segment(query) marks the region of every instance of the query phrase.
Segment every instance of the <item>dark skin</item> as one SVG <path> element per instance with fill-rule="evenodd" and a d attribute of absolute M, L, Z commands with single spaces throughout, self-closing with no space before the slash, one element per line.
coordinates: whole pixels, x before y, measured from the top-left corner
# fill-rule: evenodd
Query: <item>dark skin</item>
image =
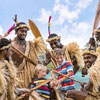
<path fill-rule="evenodd" d="M 83 77 L 88 74 L 87 67 L 89 69 L 96 60 L 97 57 L 91 54 L 84 54 L 83 57 L 86 68 L 83 68 L 82 71 L 82 75 Z"/>
<path fill-rule="evenodd" d="M 63 46 L 60 41 L 60 39 L 56 40 L 53 40 L 49 42 L 50 46 L 53 50 L 56 48 L 63 48 Z M 72 62 L 75 67 L 74 68 L 74 74 L 78 71 L 79 67 L 76 60 L 75 56 L 74 55 L 72 59 L 74 60 Z M 49 55 L 51 54 L 47 54 L 47 60 L 48 58 L 49 60 L 51 56 L 48 56 Z"/>
<path fill-rule="evenodd" d="M 8 49 L 6 49 L 1 51 L 0 52 L 0 61 L 7 60 L 9 59 L 9 55 L 10 55 L 8 51 Z"/>
<path fill-rule="evenodd" d="M 93 48 L 96 49 L 96 44 L 95 41 L 100 41 L 100 32 L 97 32 L 95 33 L 95 39 L 94 38 L 90 38 L 89 43 L 92 49 Z M 96 39 L 96 40 L 95 40 Z"/>
<path fill-rule="evenodd" d="M 96 41 L 100 41 L 100 32 L 96 32 L 95 35 Z"/>
<path fill-rule="evenodd" d="M 87 68 L 90 68 L 92 65 L 96 60 L 96 56 L 95 56 L 91 54 L 84 54 L 83 57 L 85 65 Z"/>
<path fill-rule="evenodd" d="M 50 46 L 53 50 L 56 48 L 63 48 L 63 46 L 60 42 L 60 40 L 53 40 L 49 42 Z"/>
<path fill-rule="evenodd" d="M 16 36 L 15 40 L 12 41 L 12 45 L 19 50 L 24 53 L 25 53 L 26 47 L 26 40 L 25 39 L 27 35 L 27 31 L 28 31 L 26 27 L 22 27 L 24 28 L 21 28 L 16 31 L 17 37 Z M 12 58 L 14 62 L 14 63 L 16 66 L 17 67 L 21 64 L 23 60 L 23 56 L 18 53 L 18 52 L 13 49 L 12 50 Z"/>
<path fill-rule="evenodd" d="M 0 52 L 0 61 L 4 61 L 5 60 L 9 61 L 10 52 L 10 48 L 6 48 L 8 49 L 5 49 L 1 51 Z M 20 88 L 20 92 L 24 93 L 28 93 L 29 90 L 28 89 L 24 89 Z M 17 87 L 16 88 L 17 90 Z"/>
<path fill-rule="evenodd" d="M 80 90 L 82 91 L 71 90 L 67 91 L 67 96 L 68 98 L 72 98 L 74 100 L 85 100 L 88 94 L 87 91 L 90 91 L 93 85 L 90 80 L 87 85 L 86 83 L 86 85 L 83 83 L 85 86 L 86 87 L 82 86 L 84 87 Z"/>
<path fill-rule="evenodd" d="M 79 67 L 77 63 L 76 57 L 75 56 L 71 56 L 72 60 L 72 63 L 74 67 L 73 70 L 74 70 L 74 74 L 76 74 L 77 70 L 78 72 Z M 71 55 L 71 54 L 70 53 L 70 55 Z"/>
<path fill-rule="evenodd" d="M 85 100 L 87 96 L 87 93 L 86 93 L 82 91 L 70 90 L 68 90 L 67 93 L 67 98 L 72 98 L 74 100 Z"/>
<path fill-rule="evenodd" d="M 90 46 L 90 47 L 95 49 L 95 45 L 96 47 L 95 43 L 95 39 L 94 38 L 90 38 L 89 42 Z"/>
<path fill-rule="evenodd" d="M 67 91 L 67 96 L 68 98 L 72 98 L 74 100 L 85 100 L 88 94 L 87 91 L 90 91 L 93 86 L 92 82 L 89 80 L 89 82 L 87 84 L 85 83 L 82 84 L 83 89 L 82 87 L 81 91 L 71 90 Z M 83 55 L 85 65 L 86 65 L 89 69 L 92 65 L 96 60 L 96 56 L 94 56 L 90 54 L 87 54 Z M 85 72 L 85 74 L 86 74 L 86 73 Z"/>

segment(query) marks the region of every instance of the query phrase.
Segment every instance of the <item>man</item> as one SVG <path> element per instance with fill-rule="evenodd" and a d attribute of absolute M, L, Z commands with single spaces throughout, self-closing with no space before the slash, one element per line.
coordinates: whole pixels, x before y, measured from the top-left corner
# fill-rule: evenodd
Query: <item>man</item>
<path fill-rule="evenodd" d="M 16 71 L 17 72 L 15 67 L 14 64 L 13 64 L 11 59 L 9 58 L 11 58 L 10 51 L 10 43 L 12 42 L 4 38 L 3 38 L 1 39 L 0 40 L 0 100 L 15 100 L 16 98 L 15 92 L 15 88 L 17 83 L 17 78 L 16 75 L 17 77 L 16 73 L 17 75 Z"/>
<path fill-rule="evenodd" d="M 79 67 L 82 63 L 82 60 L 81 51 L 78 45 L 76 44 L 78 43 L 73 42 L 66 46 L 62 45 L 60 41 L 60 39 L 61 37 L 54 33 L 52 33 L 52 35 L 51 33 L 46 41 L 50 44 L 50 46 L 52 49 L 51 53 L 53 57 L 53 50 L 56 48 L 60 48 L 64 49 L 66 57 L 67 60 L 72 62 L 72 64 L 74 67 L 74 73 L 76 73 L 78 71 Z"/>
<path fill-rule="evenodd" d="M 92 48 L 97 49 L 100 45 L 100 27 L 96 30 L 94 30 L 95 36 L 95 40 L 94 38 L 90 38 L 89 43 L 91 47 Z"/>
<path fill-rule="evenodd" d="M 100 46 L 100 27 L 96 30 L 95 35 L 96 43 L 96 47 Z"/>
<path fill-rule="evenodd" d="M 95 62 L 98 55 L 97 51 L 96 53 L 95 50 L 91 49 L 86 49 L 88 50 L 84 50 L 83 53 L 84 62 L 85 66 L 82 70 L 82 75 L 84 76 L 88 74 L 88 70 L 94 63 Z"/>
<path fill-rule="evenodd" d="M 12 42 L 12 46 L 24 53 L 27 57 L 29 57 L 36 65 L 38 62 L 38 58 L 39 54 L 44 53 L 45 51 L 45 47 L 43 43 L 44 43 L 42 39 L 43 38 L 39 38 L 33 42 L 34 41 L 27 41 L 25 40 L 27 35 L 27 30 L 28 32 L 29 28 L 24 22 L 21 22 L 17 24 L 15 28 L 15 32 L 17 36 L 15 38 Z M 34 71 L 35 65 L 34 65 L 29 61 L 26 59 L 20 54 L 15 50 L 12 47 L 12 59 L 18 70 L 18 76 L 22 82 L 20 83 L 19 87 L 24 88 L 29 88 L 30 82 L 31 84 L 33 77 L 34 79 Z"/>
<path fill-rule="evenodd" d="M 83 88 L 85 88 L 81 90 L 83 91 L 75 91 L 77 90 L 69 91 L 67 93 L 67 97 L 69 97 L 73 99 L 74 100 L 100 100 L 98 99 L 94 99 L 97 97 L 94 97 L 93 92 L 94 94 L 94 90 L 93 90 L 95 86 L 93 81 L 95 78 L 96 80 L 94 81 L 98 80 L 96 79 L 97 77 L 94 78 L 94 79 L 91 77 L 96 75 L 92 75 L 94 74 L 91 72 L 95 71 L 94 72 L 96 71 L 94 67 L 98 66 L 97 65 L 96 62 L 98 61 L 96 61 L 98 53 L 93 50 L 89 49 L 90 50 L 85 50 L 83 53 L 83 55 L 85 66 L 89 68 L 88 70 L 89 78 L 90 79 L 88 83 L 84 85 L 83 83 Z M 91 98 L 93 99 L 90 99 Z"/>

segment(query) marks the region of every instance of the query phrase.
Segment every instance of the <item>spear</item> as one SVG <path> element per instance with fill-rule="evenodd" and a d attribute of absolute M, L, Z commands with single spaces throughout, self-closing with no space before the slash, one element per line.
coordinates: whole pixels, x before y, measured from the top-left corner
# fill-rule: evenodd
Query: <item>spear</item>
<path fill-rule="evenodd" d="M 100 20 L 100 0 L 99 0 L 96 13 L 95 19 L 93 27 L 92 37 L 94 37 L 95 30 L 96 30 Z"/>

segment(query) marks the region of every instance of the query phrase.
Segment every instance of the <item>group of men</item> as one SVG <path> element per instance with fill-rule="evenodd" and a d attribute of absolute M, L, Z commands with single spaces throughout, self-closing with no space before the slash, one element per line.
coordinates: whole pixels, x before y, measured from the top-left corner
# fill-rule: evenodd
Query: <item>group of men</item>
<path fill-rule="evenodd" d="M 76 74 L 83 62 L 83 58 L 84 59 L 85 67 L 82 71 L 82 72 L 84 75 L 88 73 L 89 75 L 89 82 L 86 84 L 82 84 L 82 88 L 80 91 L 72 90 L 68 90 L 66 96 L 67 98 L 71 98 L 74 100 L 98 100 L 100 99 L 99 94 L 99 90 L 100 90 L 99 86 L 100 86 L 99 74 L 98 74 L 100 69 L 99 67 L 99 63 L 100 63 L 98 54 L 96 51 L 96 48 L 99 46 L 99 42 L 98 43 L 98 44 L 94 41 L 97 41 L 92 38 L 89 43 L 95 48 L 95 49 L 92 48 L 90 48 L 82 53 L 82 52 L 77 43 L 73 42 L 66 45 L 65 46 L 62 44 L 60 39 L 61 37 L 54 33 L 50 34 L 47 40 L 46 40 L 50 45 L 52 50 L 50 51 L 48 51 L 46 46 L 42 37 L 40 37 L 36 39 L 33 41 L 26 41 L 27 32 L 30 28 L 23 22 L 19 22 L 14 28 L 16 36 L 12 41 L 2 38 L 0 40 L 0 85 L 0 100 L 14 100 L 19 96 L 25 93 L 28 93 L 29 91 L 29 87 L 32 81 L 35 77 L 34 72 L 35 74 L 35 67 L 39 62 L 39 56 L 44 53 L 46 56 L 46 60 L 47 62 L 47 59 L 49 64 L 51 58 L 53 58 L 53 52 L 55 48 L 59 48 L 64 50 L 66 59 L 72 63 L 74 71 L 74 74 Z M 99 37 L 100 33 L 100 32 L 98 32 L 99 29 L 98 29 L 95 36 L 97 40 L 100 41 Z M 28 100 L 28 98 L 30 97 L 26 96 L 21 100 Z M 92 71 L 96 74 L 94 75 L 93 73 L 92 75 Z M 47 65 L 47 64 L 46 62 L 44 63 L 42 63 Z M 55 63 L 55 59 L 53 59 L 54 61 Z M 32 61 L 28 60 L 31 59 Z M 53 98 L 50 99 L 53 100 Z M 24 54 L 25 56 L 22 55 Z M 97 69 L 94 68 L 96 67 Z M 95 72 L 98 71 L 97 73 Z M 94 83 L 96 82 L 97 84 Z M 94 45 L 95 43 L 95 47 Z M 98 64 L 98 68 L 97 66 Z"/>

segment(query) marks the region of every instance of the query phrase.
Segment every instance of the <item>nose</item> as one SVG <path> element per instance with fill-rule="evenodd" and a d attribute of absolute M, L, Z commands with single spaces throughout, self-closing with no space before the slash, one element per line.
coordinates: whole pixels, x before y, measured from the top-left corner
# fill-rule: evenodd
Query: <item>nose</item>
<path fill-rule="evenodd" d="M 61 58 L 59 58 L 58 61 L 61 61 Z"/>
<path fill-rule="evenodd" d="M 55 43 L 54 45 L 53 43 L 52 48 L 55 49 L 56 47 Z"/>
<path fill-rule="evenodd" d="M 88 59 L 84 59 L 85 64 L 87 61 L 88 63 Z"/>
<path fill-rule="evenodd" d="M 24 36 L 26 33 L 26 31 L 23 31 Z"/>

